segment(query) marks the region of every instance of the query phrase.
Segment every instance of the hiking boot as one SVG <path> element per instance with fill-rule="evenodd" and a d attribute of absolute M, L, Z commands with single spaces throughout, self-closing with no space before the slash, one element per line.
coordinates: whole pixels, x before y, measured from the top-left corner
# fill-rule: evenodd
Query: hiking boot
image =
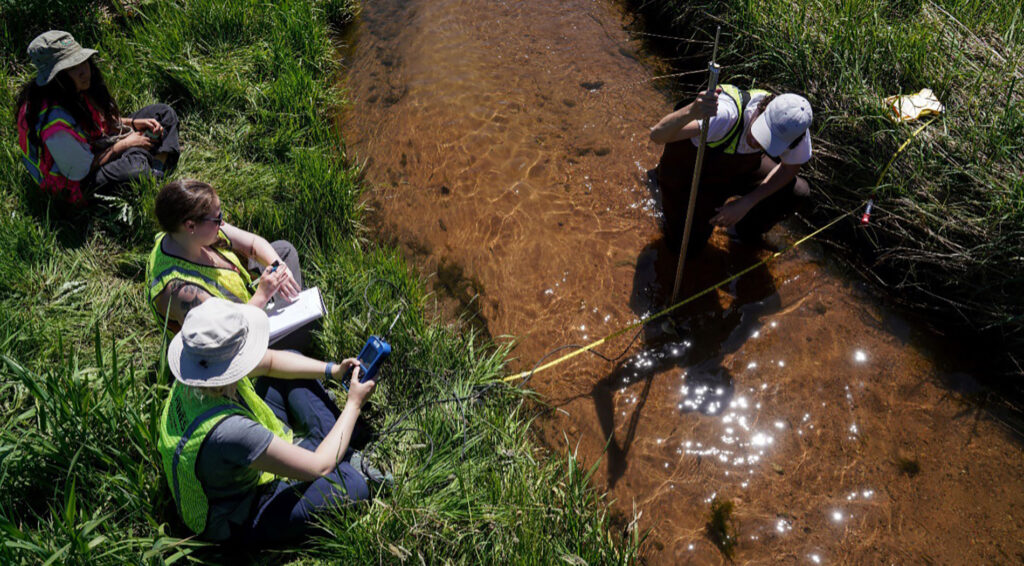
<path fill-rule="evenodd" d="M 353 467 L 360 471 L 367 481 L 375 486 L 383 486 L 388 489 L 393 488 L 394 480 L 392 474 L 383 472 L 378 469 L 364 456 L 362 452 L 355 450 L 350 458 L 350 462 Z"/>

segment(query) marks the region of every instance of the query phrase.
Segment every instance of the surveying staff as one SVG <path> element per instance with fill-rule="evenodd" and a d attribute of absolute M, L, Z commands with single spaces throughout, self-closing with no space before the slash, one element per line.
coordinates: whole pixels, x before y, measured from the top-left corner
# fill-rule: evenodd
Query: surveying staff
<path fill-rule="evenodd" d="M 801 200 L 809 195 L 808 183 L 797 175 L 802 165 L 811 159 L 811 142 L 808 128 L 812 120 L 812 111 L 808 100 L 796 94 L 773 95 L 763 90 L 741 90 L 733 85 L 723 84 L 713 93 L 702 93 L 690 104 L 680 107 L 663 118 L 650 130 L 651 141 L 666 145 L 656 171 L 662 194 L 665 238 L 670 248 L 677 252 L 681 245 L 702 120 L 708 117 L 707 147 L 698 191 L 687 256 L 691 256 L 702 249 L 716 226 L 728 227 L 731 234 L 744 242 L 757 243 L 773 225 L 793 212 Z M 740 198 L 726 202 L 733 195 Z"/>
<path fill-rule="evenodd" d="M 213 298 L 187 313 L 182 330 L 171 341 L 167 354 L 168 366 L 176 379 L 162 412 L 158 448 L 177 509 L 188 528 L 207 540 L 266 543 L 296 540 L 304 535 L 318 512 L 341 503 L 368 499 L 371 495 L 368 481 L 387 481 L 349 447 L 362 406 L 374 390 L 375 381 L 359 382 L 359 361 L 351 357 L 338 364 L 317 361 L 292 352 L 268 349 L 269 324 L 266 314 L 258 308 Z M 340 412 L 315 378 L 324 377 L 340 379 L 349 368 L 353 373 L 344 410 Z M 249 375 L 281 383 L 270 391 L 284 393 L 279 396 L 258 396 Z M 306 438 L 293 445 L 293 429 L 300 429 Z"/>
<path fill-rule="evenodd" d="M 175 167 L 180 150 L 178 139 L 178 119 L 173 109 L 163 104 L 150 105 L 129 116 L 121 115 L 93 58 L 95 50 L 82 48 L 68 32 L 50 30 L 36 37 L 28 46 L 28 54 L 37 71 L 37 76 L 23 86 L 16 102 L 18 138 L 23 164 L 42 189 L 52 197 L 80 206 L 86 205 L 88 196 L 100 188 L 117 186 L 145 177 L 160 178 Z"/>
<path fill-rule="evenodd" d="M 220 199 L 211 185 L 195 180 L 182 180 L 168 183 L 159 191 L 155 203 L 155 213 L 163 232 L 157 234 L 147 266 L 148 298 L 158 324 L 163 329 L 167 313 L 166 325 L 171 334 L 176 333 L 190 310 L 212 297 L 248 304 L 263 308 L 277 292 L 287 300 L 293 300 L 303 287 L 297 252 L 288 241 L 276 241 L 272 244 L 265 239 L 224 222 Z M 278 348 L 295 347 L 301 350 L 308 342 L 308 331 L 301 330 L 286 337 L 288 344 L 275 343 Z M 265 272 L 256 288 L 252 288 L 253 278 L 248 269 L 263 268 Z M 277 269 L 266 269 L 276 263 Z"/>

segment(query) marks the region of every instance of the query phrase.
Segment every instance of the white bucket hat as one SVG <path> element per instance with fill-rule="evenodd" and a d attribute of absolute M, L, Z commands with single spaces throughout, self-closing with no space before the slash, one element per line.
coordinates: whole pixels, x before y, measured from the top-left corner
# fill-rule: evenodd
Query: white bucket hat
<path fill-rule="evenodd" d="M 268 348 L 269 332 L 269 322 L 265 311 L 253 306 L 234 303 L 220 298 L 210 298 L 197 307 L 189 311 L 185 318 L 181 331 L 173 338 L 168 348 L 168 364 L 176 379 L 185 385 L 201 387 L 217 387 L 234 383 L 249 374 L 263 358 Z"/>
<path fill-rule="evenodd" d="M 810 127 L 813 116 L 810 103 L 804 97 L 794 94 L 788 93 L 777 96 L 769 103 L 765 110 L 754 122 L 751 126 L 751 133 L 768 155 L 775 157 L 780 155 L 800 136 Z"/>

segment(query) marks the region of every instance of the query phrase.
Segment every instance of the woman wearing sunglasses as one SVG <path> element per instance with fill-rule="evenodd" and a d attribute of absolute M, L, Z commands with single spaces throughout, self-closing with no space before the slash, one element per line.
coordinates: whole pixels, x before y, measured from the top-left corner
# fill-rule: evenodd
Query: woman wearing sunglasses
<path fill-rule="evenodd" d="M 147 265 L 148 299 L 159 325 L 173 335 L 179 331 L 187 312 L 212 297 L 263 308 L 275 294 L 287 301 L 293 301 L 303 287 L 297 252 L 287 240 L 273 242 L 224 222 L 220 199 L 211 185 L 195 180 L 180 180 L 165 184 L 155 199 L 155 213 L 162 230 L 157 236 Z M 308 331 L 286 336 L 287 344 L 275 343 L 276 348 L 303 347 L 308 343 Z M 261 274 L 258 286 L 254 286 L 254 274 Z"/>

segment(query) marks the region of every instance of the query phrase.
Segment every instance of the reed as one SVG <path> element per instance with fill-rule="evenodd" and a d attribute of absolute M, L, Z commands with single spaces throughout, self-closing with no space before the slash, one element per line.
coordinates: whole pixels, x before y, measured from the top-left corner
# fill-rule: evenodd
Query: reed
<path fill-rule="evenodd" d="M 359 7 L 349 0 L 256 2 L 239 0 L 140 3 L 32 0 L 0 4 L 0 115 L 0 219 L 0 526 L 0 564 L 302 563 L 322 564 L 414 561 L 428 563 L 626 563 L 635 561 L 642 538 L 610 536 L 615 521 L 572 455 L 554 459 L 531 442 L 524 394 L 498 382 L 507 351 L 425 317 L 428 294 L 394 250 L 376 247 L 362 236 L 359 170 L 347 162 L 332 120 L 344 103 L 329 28 L 346 24 Z M 117 100 L 126 111 L 157 100 L 172 103 L 182 116 L 183 156 L 175 176 L 203 178 L 219 189 L 230 221 L 272 239 L 287 238 L 299 246 L 307 281 L 322 288 L 331 313 L 315 343 L 319 355 L 332 359 L 355 353 L 368 333 L 385 330 L 398 303 L 407 307 L 390 337 L 396 351 L 366 415 L 379 430 L 395 429 L 381 439 L 373 457 L 394 470 L 397 485 L 371 503 L 341 510 L 322 521 L 329 534 L 296 548 L 260 552 L 211 546 L 188 537 L 173 508 L 155 447 L 157 420 L 168 385 L 157 378 L 162 341 L 144 301 L 144 268 L 156 226 L 151 212 L 156 186 L 140 186 L 78 213 L 44 200 L 20 165 L 13 118 L 16 89 L 32 75 L 23 51 L 32 37 L 48 28 L 68 29 L 82 44 L 99 49 L 105 74 Z M 362 298 L 369 286 L 373 312 Z"/>

